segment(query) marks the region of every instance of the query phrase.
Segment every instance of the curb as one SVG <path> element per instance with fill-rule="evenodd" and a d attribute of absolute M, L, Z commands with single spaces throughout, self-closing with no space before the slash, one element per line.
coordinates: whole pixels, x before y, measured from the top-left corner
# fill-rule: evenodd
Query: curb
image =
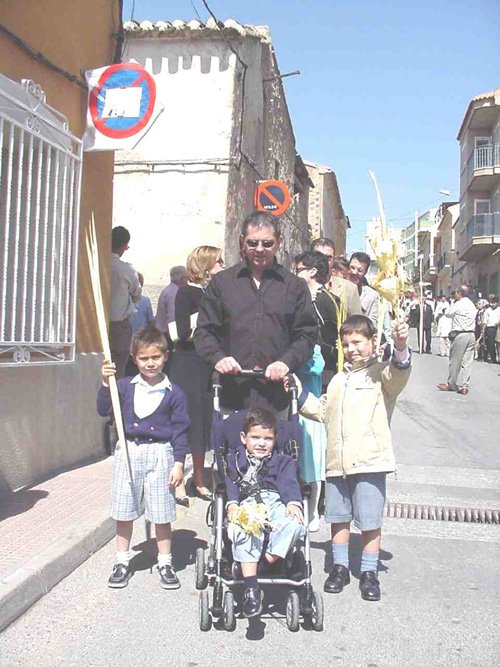
<path fill-rule="evenodd" d="M 2 631 L 81 564 L 106 544 L 115 535 L 115 521 L 109 517 L 109 510 L 106 509 L 92 515 L 73 530 L 42 551 L 39 555 L 28 561 L 0 582 L 0 632 Z"/>

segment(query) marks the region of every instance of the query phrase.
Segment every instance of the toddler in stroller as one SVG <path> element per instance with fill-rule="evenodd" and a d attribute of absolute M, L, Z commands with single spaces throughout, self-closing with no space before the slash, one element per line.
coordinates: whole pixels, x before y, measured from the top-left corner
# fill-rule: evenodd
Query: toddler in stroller
<path fill-rule="evenodd" d="M 296 389 L 292 389 L 291 421 L 278 420 L 265 409 L 240 410 L 223 420 L 218 409 L 217 385 L 214 381 L 214 420 L 212 438 L 216 462 L 215 496 L 206 518 L 212 532 L 208 551 L 198 549 L 196 555 L 196 587 L 200 591 L 200 628 L 205 631 L 211 627 L 212 618 L 221 618 L 224 629 L 233 631 L 236 623 L 234 590 L 243 584 L 244 591 L 241 610 L 246 617 L 258 616 L 262 610 L 262 584 L 289 587 L 286 608 L 287 627 L 293 631 L 298 630 L 301 615 L 315 630 L 323 630 L 323 607 L 321 594 L 314 592 L 311 582 L 310 543 L 307 527 L 309 486 L 301 488 L 298 477 L 298 462 L 302 432 L 296 413 Z M 213 605 L 209 604 L 208 583 L 213 587 Z"/>
<path fill-rule="evenodd" d="M 295 461 L 288 455 L 279 453 L 275 450 L 276 436 L 276 421 L 273 414 L 263 409 L 250 409 L 246 415 L 240 435 L 242 446 L 229 450 L 224 467 L 227 502 L 228 537 L 231 541 L 234 560 L 240 565 L 244 586 L 242 612 L 247 618 L 261 614 L 263 594 L 257 580 L 258 564 L 264 573 L 285 558 L 291 549 L 304 535 L 302 500 Z"/>

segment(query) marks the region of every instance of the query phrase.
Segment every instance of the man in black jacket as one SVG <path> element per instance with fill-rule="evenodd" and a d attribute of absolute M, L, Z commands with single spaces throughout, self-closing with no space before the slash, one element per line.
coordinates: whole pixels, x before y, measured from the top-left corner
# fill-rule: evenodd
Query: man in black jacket
<path fill-rule="evenodd" d="M 208 286 L 201 302 L 194 340 L 197 353 L 211 363 L 222 376 L 222 405 L 233 410 L 251 406 L 267 407 L 280 412 L 287 407 L 288 398 L 281 381 L 289 371 L 293 371 L 311 357 L 318 333 L 317 323 L 310 295 L 305 282 L 277 263 L 275 256 L 281 243 L 279 221 L 268 213 L 256 212 L 247 217 L 243 223 L 240 244 L 244 261 L 214 276 Z M 237 377 L 241 369 L 264 369 L 266 381 Z"/>

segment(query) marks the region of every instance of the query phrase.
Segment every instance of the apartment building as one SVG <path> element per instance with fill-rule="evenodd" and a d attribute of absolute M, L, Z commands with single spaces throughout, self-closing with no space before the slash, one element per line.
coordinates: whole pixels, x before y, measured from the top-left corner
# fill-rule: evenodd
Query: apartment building
<path fill-rule="evenodd" d="M 457 260 L 453 277 L 454 284 L 465 283 L 475 285 L 482 296 L 492 293 L 498 294 L 500 290 L 499 274 L 500 270 L 500 89 L 474 97 L 469 104 L 458 133 L 457 139 L 460 143 L 460 220 L 456 228 Z"/>

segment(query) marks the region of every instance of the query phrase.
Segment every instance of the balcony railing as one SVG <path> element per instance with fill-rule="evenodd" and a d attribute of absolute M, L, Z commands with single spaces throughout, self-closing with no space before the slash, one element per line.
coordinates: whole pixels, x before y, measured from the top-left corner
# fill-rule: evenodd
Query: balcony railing
<path fill-rule="evenodd" d="M 467 241 L 470 242 L 473 238 L 482 237 L 500 236 L 500 212 L 494 212 L 496 213 L 481 214 L 473 215 L 467 225 Z"/>
<path fill-rule="evenodd" d="M 470 179 L 475 171 L 490 168 L 500 167 L 500 144 L 490 144 L 477 147 L 472 151 L 467 163 L 467 179 Z"/>

